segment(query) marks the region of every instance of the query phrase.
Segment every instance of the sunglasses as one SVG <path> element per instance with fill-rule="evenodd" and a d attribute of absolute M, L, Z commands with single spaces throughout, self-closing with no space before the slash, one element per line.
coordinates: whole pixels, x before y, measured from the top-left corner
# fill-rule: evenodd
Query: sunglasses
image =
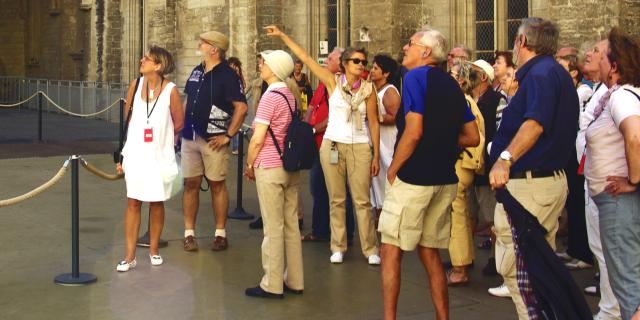
<path fill-rule="evenodd" d="M 427 46 L 418 42 L 416 42 L 411 39 L 410 38 L 407 44 L 408 47 L 412 47 L 414 45 L 425 47 L 427 47 Z"/>
<path fill-rule="evenodd" d="M 354 58 L 349 58 L 351 59 L 346 59 L 346 61 L 351 61 L 355 64 L 362 64 L 364 66 L 368 65 L 368 60 L 364 59 Z"/>

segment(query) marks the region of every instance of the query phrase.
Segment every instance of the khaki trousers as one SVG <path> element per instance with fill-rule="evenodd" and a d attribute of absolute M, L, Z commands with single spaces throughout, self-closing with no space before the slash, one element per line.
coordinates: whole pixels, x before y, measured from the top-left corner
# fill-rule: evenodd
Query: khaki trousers
<path fill-rule="evenodd" d="M 507 189 L 522 205 L 526 209 L 537 218 L 541 225 L 548 231 L 546 238 L 551 247 L 555 250 L 555 240 L 558 227 L 558 219 L 564 206 L 568 192 L 568 187 L 565 175 L 561 172 L 555 176 L 531 179 L 529 174 L 527 179 L 513 179 L 508 182 Z M 502 204 L 498 203 L 496 206 L 494 219 L 495 223 L 496 243 L 496 269 L 502 275 L 509 290 L 520 320 L 529 319 L 526 307 L 522 299 L 517 284 L 514 246 L 510 224 L 507 219 L 507 215 Z"/>
<path fill-rule="evenodd" d="M 467 189 L 472 187 L 474 176 L 474 170 L 470 169 L 461 168 L 461 161 L 457 161 L 455 167 L 457 176 L 459 181 L 457 185 L 457 194 L 452 204 L 451 219 L 451 235 L 449 245 L 449 253 L 452 265 L 458 267 L 470 265 L 474 258 L 473 224 L 467 204 Z"/>
<path fill-rule="evenodd" d="M 320 159 L 325 178 L 330 201 L 331 252 L 347 252 L 346 227 L 346 212 L 345 208 L 346 198 L 346 189 L 345 180 L 349 185 L 358 227 L 358 231 L 363 254 L 367 257 L 371 255 L 378 254 L 377 239 L 372 212 L 372 206 L 370 200 L 370 191 L 371 181 L 370 170 L 372 158 L 371 150 L 369 144 L 348 144 L 336 143 L 336 148 L 338 152 L 338 164 L 330 164 L 331 141 L 324 139 L 320 151 Z"/>
<path fill-rule="evenodd" d="M 300 233 L 298 225 L 298 201 L 299 173 L 286 172 L 282 167 L 267 169 L 255 168 L 256 183 L 261 215 L 263 219 L 263 226 L 264 238 L 262 244 L 262 262 L 264 273 L 260 286 L 267 292 L 279 294 L 283 293 L 283 283 L 287 283 L 290 288 L 297 290 L 302 290 L 304 286 L 303 273 L 303 263 Z M 285 256 L 286 258 L 286 271 L 285 268 Z"/>

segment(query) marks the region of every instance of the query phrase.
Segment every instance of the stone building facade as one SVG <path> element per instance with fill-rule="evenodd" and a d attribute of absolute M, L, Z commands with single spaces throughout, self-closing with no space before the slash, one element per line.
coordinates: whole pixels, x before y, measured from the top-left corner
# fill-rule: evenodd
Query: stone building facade
<path fill-rule="evenodd" d="M 231 45 L 228 55 L 240 57 L 248 78 L 256 75 L 255 57 L 260 50 L 282 48 L 282 44 L 265 36 L 262 27 L 271 24 L 279 25 L 315 57 L 320 57 L 320 42 L 327 39 L 330 47 L 351 45 L 365 47 L 372 53 L 386 52 L 400 59 L 403 45 L 416 30 L 427 24 L 443 32 L 451 44 L 462 43 L 477 51 L 478 57 L 488 57 L 493 50 L 511 48 L 514 30 L 523 16 L 538 16 L 552 20 L 560 26 L 561 43 L 580 47 L 581 42 L 603 38 L 611 26 L 620 25 L 631 34 L 640 35 L 640 0 L 26 0 L 22 1 L 0 0 L 0 38 L 4 44 L 0 48 L 0 75 L 58 79 L 118 82 L 128 82 L 136 76 L 138 63 L 144 49 L 153 44 L 163 46 L 173 53 L 177 61 L 177 70 L 170 78 L 182 85 L 193 67 L 199 62 L 195 54 L 198 33 L 208 30 L 217 30 L 230 35 Z"/>

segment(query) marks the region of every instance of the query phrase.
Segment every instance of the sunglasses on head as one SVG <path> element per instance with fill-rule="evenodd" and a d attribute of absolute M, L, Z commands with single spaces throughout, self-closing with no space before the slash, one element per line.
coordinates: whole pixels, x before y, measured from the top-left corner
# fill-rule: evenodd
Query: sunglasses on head
<path fill-rule="evenodd" d="M 368 65 L 368 60 L 364 59 L 354 58 L 349 58 L 351 59 L 346 59 L 346 61 L 351 61 L 355 64 L 362 64 L 364 66 Z"/>

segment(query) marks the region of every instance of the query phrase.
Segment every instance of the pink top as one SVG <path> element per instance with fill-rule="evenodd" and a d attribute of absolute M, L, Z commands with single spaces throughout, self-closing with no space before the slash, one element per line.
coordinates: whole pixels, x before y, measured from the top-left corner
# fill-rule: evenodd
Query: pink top
<path fill-rule="evenodd" d="M 271 91 L 277 91 L 284 94 L 289 101 L 292 111 L 295 106 L 295 98 L 284 82 L 278 82 L 270 85 L 262 97 L 259 103 L 253 125 L 253 128 L 258 123 L 270 126 L 282 150 L 284 150 L 284 142 L 288 127 L 292 119 L 291 110 L 282 96 Z M 284 166 L 273 141 L 271 134 L 267 131 L 264 143 L 253 165 L 262 168 L 274 168 Z"/>
<path fill-rule="evenodd" d="M 625 85 L 613 92 L 601 115 L 586 129 L 586 137 L 587 145 L 585 169 L 584 173 L 588 183 L 589 195 L 593 197 L 603 192 L 608 183 L 606 180 L 608 176 L 617 176 L 628 177 L 628 169 L 625 149 L 624 138 L 619 128 L 621 123 L 627 118 L 631 116 L 640 116 L 640 100 L 632 93 L 626 90 L 631 90 L 640 96 L 640 89 Z"/>

